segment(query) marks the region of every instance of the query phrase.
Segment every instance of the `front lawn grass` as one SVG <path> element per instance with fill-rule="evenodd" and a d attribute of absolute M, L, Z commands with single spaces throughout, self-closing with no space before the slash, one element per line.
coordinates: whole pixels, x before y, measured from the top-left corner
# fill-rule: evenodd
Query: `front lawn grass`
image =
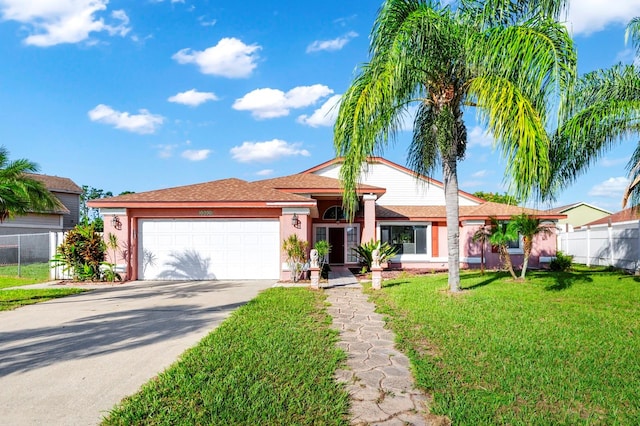
<path fill-rule="evenodd" d="M 584 269 L 565 273 L 533 272 L 524 283 L 514 282 L 505 274 L 468 272 L 462 275 L 462 287 L 468 289 L 461 295 L 449 295 L 446 274 L 386 281 L 382 292 L 371 293 L 380 311 L 388 315 L 391 327 L 397 334 L 400 348 L 410 356 L 418 385 L 434 395 L 433 413 L 449 416 L 455 425 L 477 425 L 640 424 L 640 283 L 637 277 L 611 272 Z"/>
<path fill-rule="evenodd" d="M 34 264 L 22 265 L 20 269 L 20 277 L 18 277 L 18 266 L 16 265 L 0 266 L 0 289 L 10 287 L 26 285 L 45 282 L 49 280 L 50 265 L 47 263 L 36 263 Z"/>
<path fill-rule="evenodd" d="M 114 409 L 104 421 L 104 425 L 238 425 L 289 425 L 293 424 L 348 425 L 348 394 L 334 379 L 334 373 L 346 356 L 335 345 L 339 334 L 330 328 L 331 318 L 326 314 L 323 294 L 302 288 L 274 288 L 261 293 L 258 297 L 239 309 L 196 346 L 183 354 L 180 360 Z"/>
<path fill-rule="evenodd" d="M 63 288 L 61 289 L 35 289 L 23 290 L 19 289 L 15 290 L 0 290 L 0 311 L 10 310 L 27 305 L 46 301 L 51 299 L 63 297 L 83 292 L 83 289 L 67 288 Z"/>

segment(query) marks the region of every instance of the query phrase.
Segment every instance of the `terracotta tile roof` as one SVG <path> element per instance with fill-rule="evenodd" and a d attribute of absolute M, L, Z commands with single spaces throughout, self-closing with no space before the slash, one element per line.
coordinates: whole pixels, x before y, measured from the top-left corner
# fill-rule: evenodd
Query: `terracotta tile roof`
<path fill-rule="evenodd" d="M 460 206 L 460 219 L 485 219 L 490 217 L 503 218 L 508 218 L 514 215 L 527 214 L 547 219 L 555 219 L 564 217 L 566 215 L 556 214 L 551 214 L 545 211 L 537 210 L 518 206 L 514 206 L 491 202 L 486 202 L 476 206 Z M 401 219 L 430 219 L 445 220 L 446 216 L 445 206 L 382 206 L 378 205 L 376 208 L 376 215 L 378 218 Z"/>
<path fill-rule="evenodd" d="M 581 228 L 588 226 L 604 224 L 608 224 L 609 222 L 614 223 L 624 222 L 636 220 L 640 220 L 640 207 L 633 207 L 615 213 L 609 216 L 602 218 L 581 226 Z"/>
<path fill-rule="evenodd" d="M 339 179 L 331 178 L 313 174 L 295 174 L 287 176 L 263 180 L 255 182 L 272 188 L 284 190 L 288 192 L 294 191 L 299 193 L 314 192 L 338 192 L 342 191 Z M 383 194 L 386 189 L 370 185 L 361 184 L 358 187 L 359 192 Z"/>
<path fill-rule="evenodd" d="M 76 184 L 70 179 L 63 177 L 54 176 L 39 174 L 35 174 L 27 173 L 27 175 L 38 181 L 42 182 L 49 191 L 54 192 L 59 192 L 74 193 L 81 194 L 83 189 Z"/>
<path fill-rule="evenodd" d="M 313 200 L 297 195 L 288 193 L 267 187 L 259 182 L 251 183 L 235 178 L 220 180 L 197 184 L 124 195 L 96 200 L 89 202 L 89 206 L 96 207 L 120 206 L 131 203 L 158 203 L 225 202 L 313 202 Z"/>

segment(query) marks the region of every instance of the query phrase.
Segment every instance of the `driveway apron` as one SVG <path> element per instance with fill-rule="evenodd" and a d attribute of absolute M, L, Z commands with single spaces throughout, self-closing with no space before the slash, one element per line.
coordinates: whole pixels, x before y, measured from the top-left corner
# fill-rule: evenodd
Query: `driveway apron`
<path fill-rule="evenodd" d="M 225 319 L 233 310 L 252 299 L 261 291 L 272 286 L 274 281 L 141 282 L 134 282 L 28 306 L 0 313 L 0 423 L 4 425 L 96 425 L 124 397 L 136 392 L 140 386 L 170 365 L 188 348 L 194 345 Z"/>

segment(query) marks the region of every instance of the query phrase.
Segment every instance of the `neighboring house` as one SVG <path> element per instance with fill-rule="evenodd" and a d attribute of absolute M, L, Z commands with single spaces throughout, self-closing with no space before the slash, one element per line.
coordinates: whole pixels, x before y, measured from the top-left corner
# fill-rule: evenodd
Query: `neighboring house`
<path fill-rule="evenodd" d="M 406 168 L 381 158 L 371 158 L 365 168 L 357 191 L 360 199 L 360 207 L 352 224 L 346 221 L 342 207 L 342 192 L 338 176 L 342 161 L 335 159 L 294 175 L 252 182 L 232 178 L 210 182 L 89 201 L 89 206 L 99 208 L 104 217 L 106 239 L 112 232 L 125 248 L 114 262 L 125 265 L 127 279 L 285 279 L 289 277 L 281 247 L 283 240 L 293 233 L 312 244 L 319 240 L 326 240 L 331 244 L 330 263 L 358 266 L 358 260 L 352 249 L 362 243 L 376 238 L 399 247 L 399 254 L 391 260 L 391 267 L 447 269 L 447 240 L 443 183 L 417 174 Z M 553 223 L 564 215 L 487 202 L 460 190 L 459 194 L 461 263 L 462 267 L 479 266 L 481 247 L 471 240 L 475 231 L 489 222 L 490 216 L 506 221 L 513 215 L 524 213 L 535 215 Z M 541 237 L 536 241 L 530 264 L 535 268 L 555 255 L 556 241 L 554 237 Z M 489 267 L 498 265 L 498 255 L 487 245 L 485 251 Z M 513 242 L 514 263 L 522 252 L 518 242 Z"/>
<path fill-rule="evenodd" d="M 38 174 L 29 174 L 29 176 L 43 183 L 48 190 L 61 202 L 61 207 L 57 210 L 48 212 L 32 213 L 22 216 L 18 216 L 0 223 L 0 235 L 29 234 L 44 233 L 52 231 L 65 231 L 74 227 L 79 221 L 81 188 L 68 178 Z"/>
<path fill-rule="evenodd" d="M 567 231 L 571 231 L 571 228 L 575 228 L 610 215 L 610 212 L 583 202 L 579 202 L 546 210 L 550 213 L 567 215 L 566 218 L 558 220 L 558 224 Z M 566 224 L 570 226 L 561 226 Z"/>
<path fill-rule="evenodd" d="M 613 266 L 633 271 L 640 272 L 640 209 L 635 207 L 626 209 L 591 222 L 568 232 L 558 233 L 558 247 L 565 253 L 573 256 L 574 262 L 589 265 Z"/>

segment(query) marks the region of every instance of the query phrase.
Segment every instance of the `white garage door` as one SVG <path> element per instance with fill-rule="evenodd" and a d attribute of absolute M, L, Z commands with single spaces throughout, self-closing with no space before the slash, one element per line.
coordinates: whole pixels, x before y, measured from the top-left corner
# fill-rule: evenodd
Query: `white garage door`
<path fill-rule="evenodd" d="M 210 220 L 206 219 L 194 220 L 168 220 L 150 219 L 139 221 L 139 279 L 152 280 L 192 280 L 215 279 L 278 279 L 280 261 L 279 220 Z"/>

